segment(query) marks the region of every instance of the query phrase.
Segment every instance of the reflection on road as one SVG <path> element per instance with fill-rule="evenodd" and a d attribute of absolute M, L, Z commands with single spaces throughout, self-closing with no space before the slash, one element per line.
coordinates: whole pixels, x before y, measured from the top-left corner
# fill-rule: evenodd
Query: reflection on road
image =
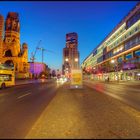
<path fill-rule="evenodd" d="M 140 86 L 138 85 L 127 85 L 119 84 L 103 83 L 96 83 L 88 81 L 89 82 L 85 81 L 84 80 L 84 84 L 94 89 L 100 93 L 104 93 L 120 100 L 139 110 L 140 110 Z"/>

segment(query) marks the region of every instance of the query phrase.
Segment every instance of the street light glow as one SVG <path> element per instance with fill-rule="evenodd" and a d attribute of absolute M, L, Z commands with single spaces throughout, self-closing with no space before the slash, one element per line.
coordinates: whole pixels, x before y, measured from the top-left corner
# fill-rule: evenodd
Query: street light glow
<path fill-rule="evenodd" d="M 115 63 L 115 60 L 113 59 L 112 58 L 111 63 Z"/>
<path fill-rule="evenodd" d="M 78 58 L 75 58 L 75 62 L 78 62 Z"/>
<path fill-rule="evenodd" d="M 66 58 L 65 61 L 68 61 L 68 58 Z"/>

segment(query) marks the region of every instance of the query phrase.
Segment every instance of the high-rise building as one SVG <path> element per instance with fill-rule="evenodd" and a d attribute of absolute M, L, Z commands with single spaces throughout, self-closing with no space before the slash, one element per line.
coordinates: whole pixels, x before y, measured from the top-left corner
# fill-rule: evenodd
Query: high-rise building
<path fill-rule="evenodd" d="M 20 28 L 19 17 L 18 13 L 13 12 L 9 12 L 6 18 L 5 24 L 4 39 L 3 38 L 3 26 L 4 20 L 2 16 L 0 16 L 0 59 L 1 57 L 0 62 L 1 63 L 8 65 L 14 65 L 17 79 L 18 77 L 18 75 L 23 75 L 23 77 L 27 77 L 28 74 L 29 76 L 29 72 L 28 55 L 28 47 L 26 43 L 23 43 L 22 45 L 22 49 L 20 46 Z"/>
<path fill-rule="evenodd" d="M 66 46 L 63 50 L 63 63 L 62 70 L 62 74 L 65 75 L 69 76 L 69 73 L 70 75 L 72 69 L 79 69 L 79 59 L 78 44 L 78 37 L 77 33 L 73 32 L 74 33 L 70 33 L 66 34 Z"/>

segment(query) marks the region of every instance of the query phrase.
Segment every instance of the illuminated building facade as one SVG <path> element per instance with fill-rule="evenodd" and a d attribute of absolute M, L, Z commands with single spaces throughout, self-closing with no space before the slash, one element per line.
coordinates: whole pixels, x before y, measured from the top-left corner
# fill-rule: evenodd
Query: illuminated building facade
<path fill-rule="evenodd" d="M 109 77 L 110 81 L 119 80 L 125 81 L 130 80 L 140 80 L 140 1 L 128 14 L 113 30 L 102 42 L 98 45 L 82 63 L 81 66 L 83 70 L 83 74 L 88 77 L 95 80 L 105 80 Z"/>
<path fill-rule="evenodd" d="M 29 72 L 28 55 L 28 47 L 26 43 L 23 43 L 22 45 L 22 49 L 20 46 L 20 28 L 19 17 L 18 13 L 13 12 L 9 12 L 6 19 L 5 24 L 5 31 L 4 28 L 4 20 L 3 16 L 0 16 L 0 63 L 2 63 L 8 65 L 13 65 L 15 68 L 15 72 L 16 78 L 26 78 L 29 76 Z M 4 39 L 3 36 L 3 32 L 4 34 Z"/>
<path fill-rule="evenodd" d="M 34 77 L 38 78 L 43 71 L 45 73 L 47 70 L 47 65 L 45 63 L 35 62 L 29 62 L 30 68 L 29 70 L 33 77 Z"/>
<path fill-rule="evenodd" d="M 71 69 L 79 69 L 79 59 L 78 44 L 78 37 L 77 33 L 73 32 L 74 33 L 70 33 L 66 34 L 66 46 L 63 50 L 63 59 L 62 74 L 65 75 L 69 75 L 71 73 Z"/>

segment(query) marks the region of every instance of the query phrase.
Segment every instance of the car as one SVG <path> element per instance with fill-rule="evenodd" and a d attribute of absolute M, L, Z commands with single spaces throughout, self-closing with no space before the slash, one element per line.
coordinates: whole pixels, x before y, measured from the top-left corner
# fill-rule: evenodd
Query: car
<path fill-rule="evenodd" d="M 63 77 L 59 77 L 61 78 L 57 78 L 56 82 L 57 80 L 57 83 L 63 83 L 67 81 L 67 78 Z"/>

